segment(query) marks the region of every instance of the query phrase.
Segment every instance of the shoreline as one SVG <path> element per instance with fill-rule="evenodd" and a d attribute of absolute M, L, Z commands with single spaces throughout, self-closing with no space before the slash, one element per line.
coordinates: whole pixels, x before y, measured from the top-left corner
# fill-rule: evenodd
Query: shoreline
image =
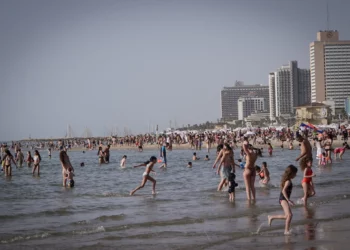
<path fill-rule="evenodd" d="M 201 150 L 191 148 L 189 144 L 184 144 L 176 145 L 178 144 L 173 144 L 173 146 L 172 150 L 183 150 L 202 151 L 207 151 L 207 149 L 206 145 L 202 145 Z M 113 146 L 111 144 L 110 150 L 114 151 L 117 150 L 134 150 L 138 151 L 138 146 L 135 145 L 131 146 L 125 146 L 127 145 L 119 146 L 121 145 Z M 159 145 L 155 144 L 144 144 L 143 147 L 143 151 L 155 150 L 159 150 L 160 149 Z M 69 150 L 70 151 L 94 151 L 98 150 L 98 147 L 97 147 L 93 149 L 89 149 L 82 147 L 74 147 Z M 332 145 L 332 149 L 342 146 L 343 140 L 334 140 Z M 280 141 L 271 141 L 271 144 L 274 149 L 276 148 L 280 148 L 281 144 Z M 265 144 L 255 144 L 254 147 L 259 148 L 267 149 L 269 145 Z M 295 141 L 293 143 L 294 150 L 298 150 L 299 148 L 299 142 Z M 285 141 L 283 144 L 285 150 L 289 150 L 289 142 Z M 216 150 L 217 144 L 213 144 L 210 149 L 211 150 Z M 237 143 L 237 147 L 236 149 L 241 147 L 241 143 Z M 313 147 L 313 141 L 310 141 L 310 142 Z M 106 144 L 101 147 L 106 147 Z M 40 149 L 43 150 L 45 149 Z"/>

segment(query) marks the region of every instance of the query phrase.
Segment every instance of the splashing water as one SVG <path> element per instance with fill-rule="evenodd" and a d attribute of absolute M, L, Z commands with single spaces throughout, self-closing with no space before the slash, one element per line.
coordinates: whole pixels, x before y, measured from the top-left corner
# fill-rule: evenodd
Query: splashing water
<path fill-rule="evenodd" d="M 261 229 L 264 224 L 266 224 L 264 221 L 258 228 L 256 232 L 252 233 L 254 235 L 258 235 L 259 234 Z"/>

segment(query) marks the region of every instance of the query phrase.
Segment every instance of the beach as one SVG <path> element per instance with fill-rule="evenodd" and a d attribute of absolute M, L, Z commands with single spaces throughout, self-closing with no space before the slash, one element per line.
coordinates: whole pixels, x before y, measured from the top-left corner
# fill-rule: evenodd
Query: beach
<path fill-rule="evenodd" d="M 263 152 L 264 157 L 258 158 L 258 166 L 265 160 L 270 170 L 271 180 L 269 187 L 261 187 L 257 180 L 257 199 L 255 203 L 247 203 L 241 169 L 236 169 L 237 180 L 236 198 L 234 203 L 229 202 L 227 191 L 217 192 L 216 188 L 220 179 L 212 168 L 215 157 L 215 149 L 209 153 L 210 161 L 203 161 L 206 150 L 196 151 L 200 161 L 194 161 L 192 170 L 186 167 L 192 156 L 193 150 L 178 149 L 168 153 L 168 167 L 165 171 L 158 169 L 158 165 L 153 169 L 158 173 L 152 176 L 157 180 L 156 195 L 151 195 L 151 183 L 146 183 L 145 187 L 131 197 L 128 192 L 140 184 L 144 168 L 132 168 L 132 166 L 144 162 L 153 155 L 160 156 L 157 148 L 150 148 L 141 153 L 134 150 L 111 150 L 111 164 L 98 166 L 97 150 L 83 152 L 75 151 L 68 152 L 76 174 L 74 188 L 61 188 L 61 168 L 56 150 L 50 160 L 43 150 L 40 177 L 32 177 L 28 167 L 14 168 L 12 178 L 1 177 L 0 187 L 2 191 L 0 207 L 1 214 L 0 245 L 1 249 L 98 249 L 269 249 L 310 249 L 324 250 L 343 249 L 350 241 L 348 237 L 350 228 L 349 219 L 350 193 L 349 189 L 350 175 L 348 168 L 349 155 L 347 151 L 342 161 L 338 160 L 331 165 L 318 167 L 314 164 L 316 196 L 310 199 L 309 207 L 305 209 L 300 203 L 293 207 L 292 236 L 284 236 L 284 221 L 274 221 L 272 227 L 267 226 L 267 214 L 283 213 L 278 201 L 281 175 L 288 164 L 296 164 L 295 159 L 299 154 L 299 150 L 283 150 L 275 146 L 274 156 L 268 157 L 267 152 Z M 303 193 L 300 185 L 302 174 L 300 170 L 293 181 L 294 187 L 291 199 L 297 203 Z M 125 153 L 128 157 L 125 170 L 119 167 L 119 161 Z M 239 148 L 235 152 L 235 159 L 239 158 Z M 84 162 L 85 166 L 80 168 L 80 162 Z"/>

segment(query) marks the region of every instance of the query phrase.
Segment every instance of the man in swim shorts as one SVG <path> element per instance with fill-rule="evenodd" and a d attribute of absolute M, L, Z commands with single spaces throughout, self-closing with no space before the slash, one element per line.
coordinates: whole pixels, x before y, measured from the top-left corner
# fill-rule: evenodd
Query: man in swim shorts
<path fill-rule="evenodd" d="M 298 140 L 300 144 L 300 148 L 301 152 L 299 157 L 295 159 L 297 160 L 295 161 L 299 161 L 300 167 L 303 171 L 307 166 L 307 160 L 313 160 L 312 155 L 312 147 L 310 143 L 307 138 L 307 133 L 305 136 L 305 138 L 304 138 L 299 134 L 296 139 Z"/>

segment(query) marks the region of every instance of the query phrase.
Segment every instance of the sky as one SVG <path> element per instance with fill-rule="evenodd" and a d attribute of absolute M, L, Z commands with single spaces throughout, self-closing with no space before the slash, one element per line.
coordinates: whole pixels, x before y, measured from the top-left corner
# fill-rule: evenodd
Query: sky
<path fill-rule="evenodd" d="M 327 29 L 326 0 L 137 0 L 69 0 L 0 0 L 0 113 L 1 119 L 0 140 L 16 140 L 30 137 L 35 138 L 64 137 L 69 124 L 74 136 L 82 136 L 87 127 L 94 137 L 108 135 L 114 130 L 123 136 L 125 127 L 134 134 L 147 132 L 158 124 L 160 131 L 175 123 L 179 126 L 217 120 L 220 116 L 220 92 L 223 86 L 232 86 L 237 79 L 247 84 L 268 84 L 268 74 L 291 60 L 297 60 L 300 68 L 309 68 L 309 44 L 316 39 L 317 31 Z M 350 40 L 350 0 L 330 0 L 329 5 L 329 28 L 338 30 L 342 40 Z"/>

